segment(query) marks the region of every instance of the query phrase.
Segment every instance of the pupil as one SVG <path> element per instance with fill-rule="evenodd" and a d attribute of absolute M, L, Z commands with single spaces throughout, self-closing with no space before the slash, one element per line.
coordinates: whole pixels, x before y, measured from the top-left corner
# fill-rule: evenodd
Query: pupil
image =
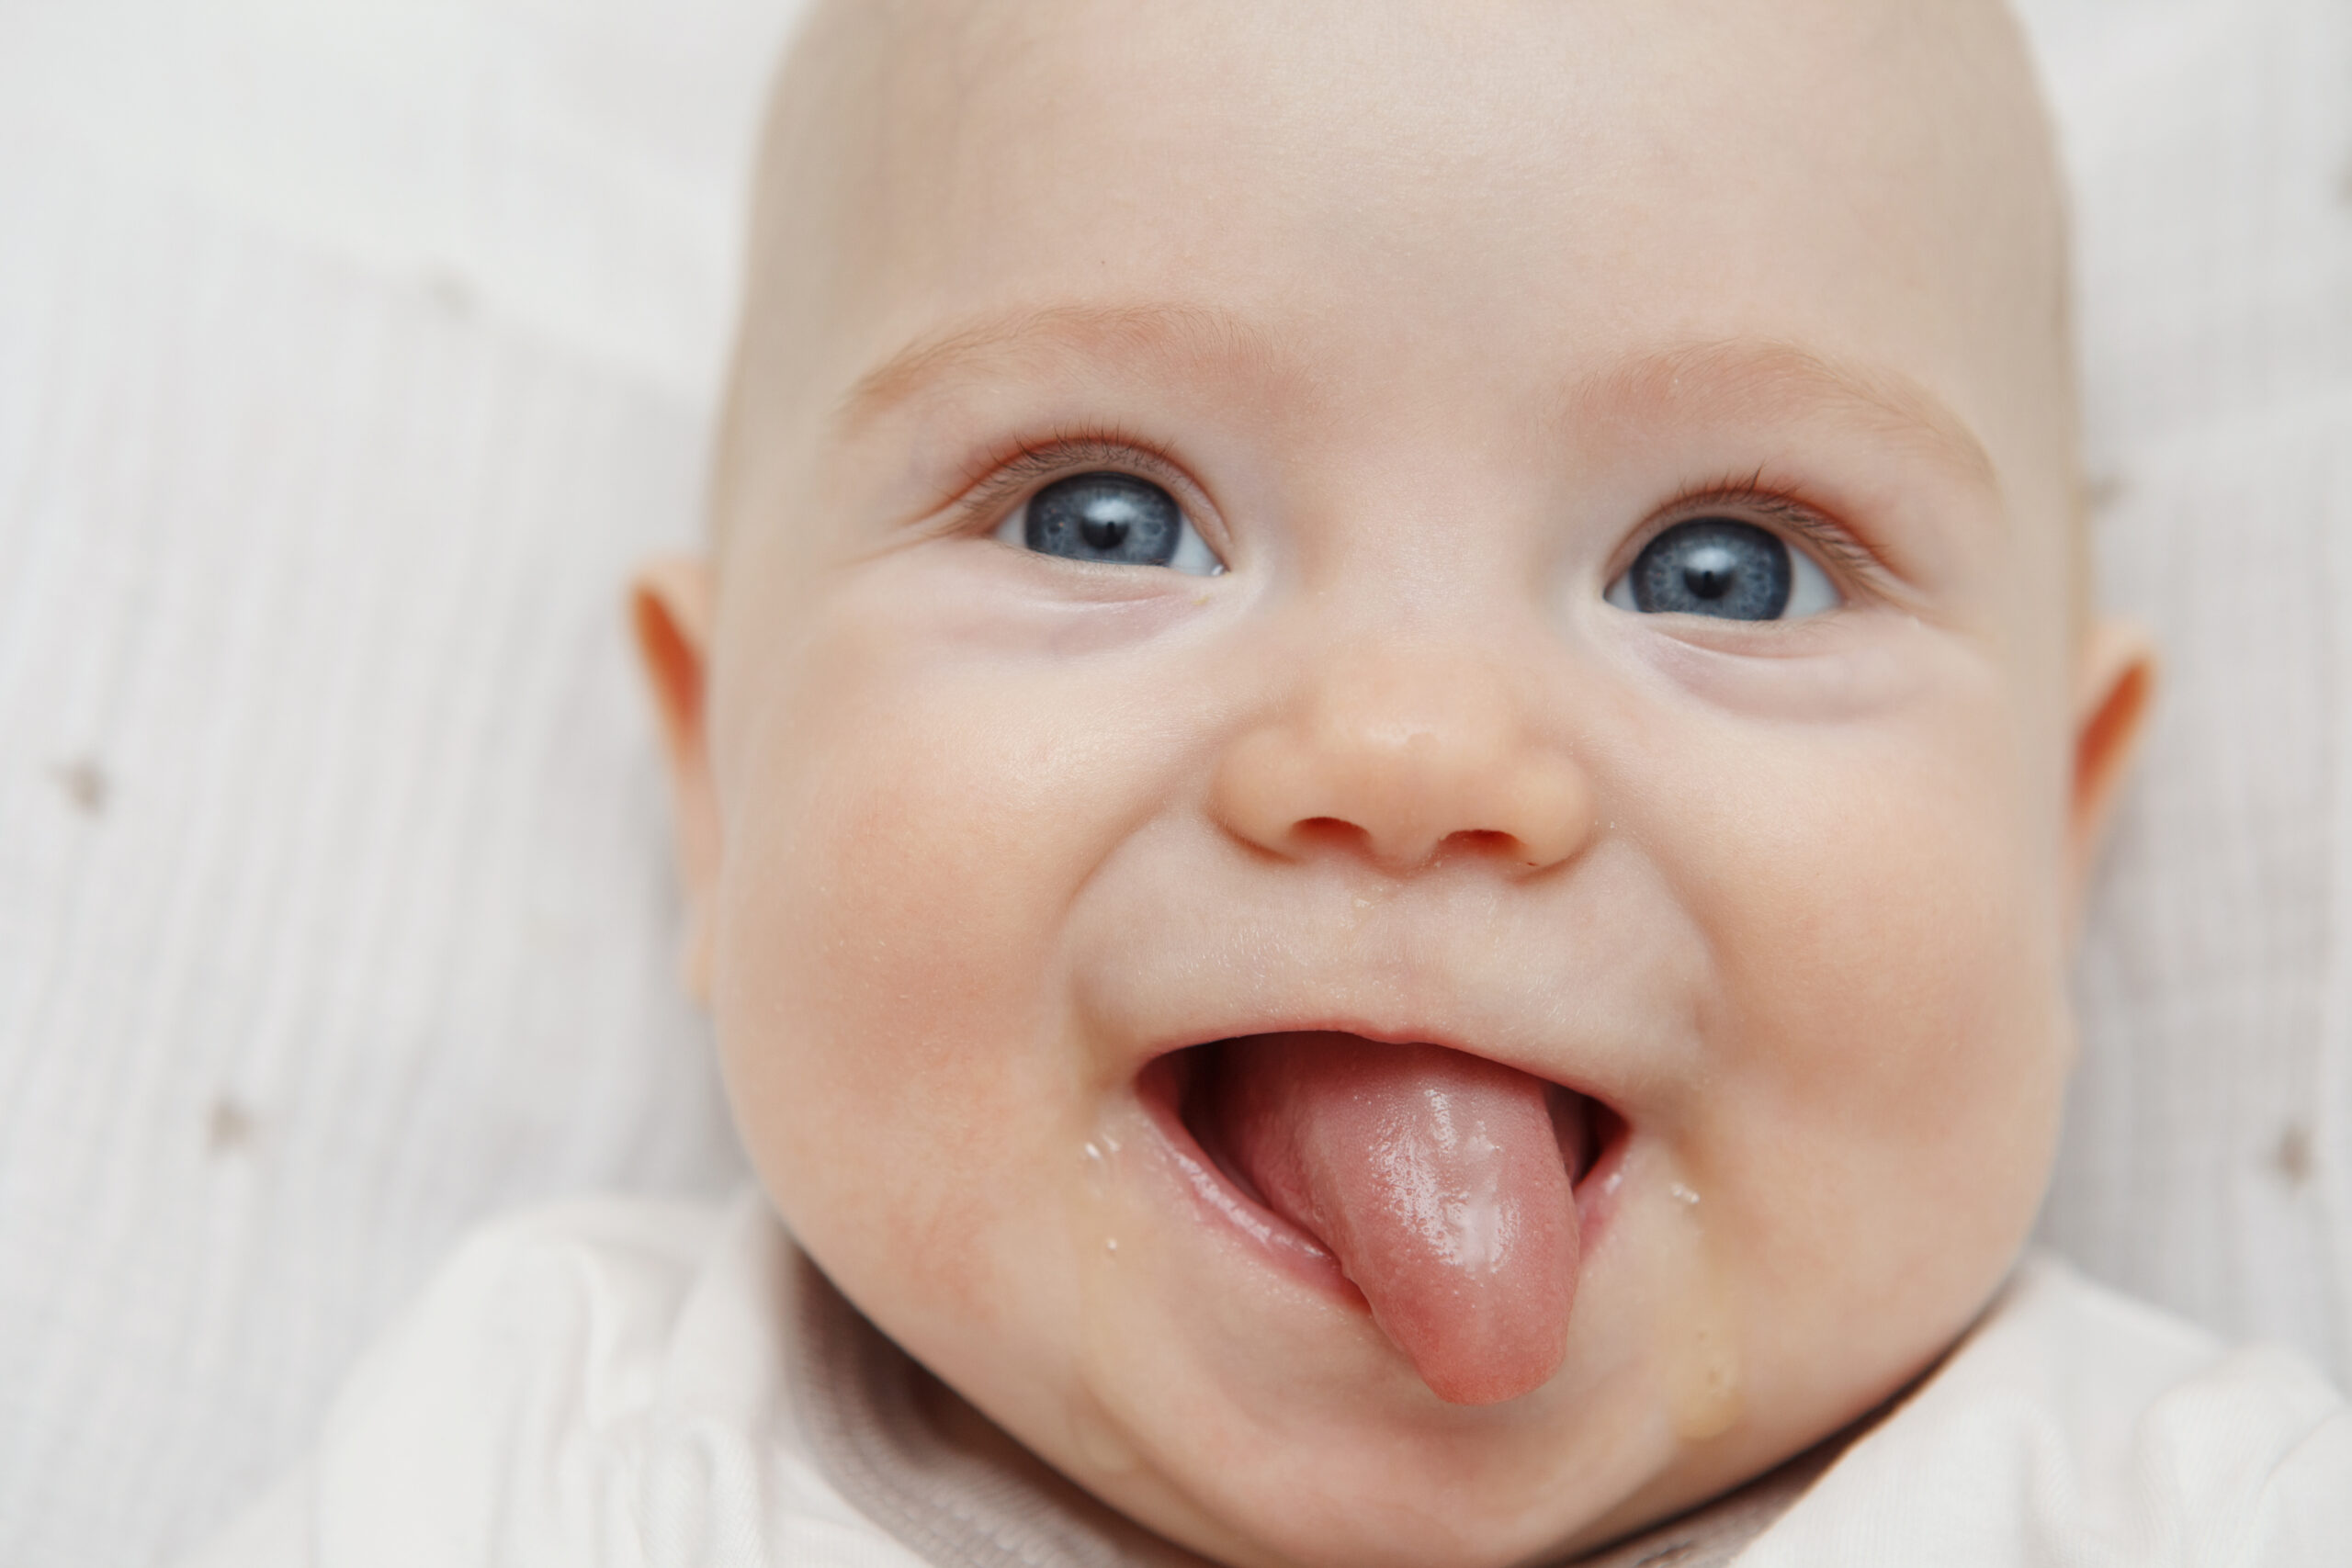
<path fill-rule="evenodd" d="M 1123 517 L 1105 514 L 1099 509 L 1083 515 L 1080 525 L 1080 534 L 1089 547 L 1100 550 L 1113 550 L 1123 545 L 1130 528 L 1129 521 Z"/>
<path fill-rule="evenodd" d="M 1734 586 L 1739 568 L 1730 552 L 1718 545 L 1693 550 L 1687 558 L 1683 570 L 1684 583 L 1694 596 L 1707 600 L 1719 600 Z"/>

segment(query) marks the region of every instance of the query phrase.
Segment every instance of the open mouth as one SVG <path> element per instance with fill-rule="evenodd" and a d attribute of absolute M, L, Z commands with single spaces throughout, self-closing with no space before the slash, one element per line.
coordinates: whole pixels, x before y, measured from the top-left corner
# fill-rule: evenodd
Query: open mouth
<path fill-rule="evenodd" d="M 1326 1254 L 1362 1294 L 1375 1321 L 1435 1393 L 1454 1404 L 1491 1404 L 1526 1393 L 1546 1382 L 1562 1360 L 1583 1247 L 1579 1190 L 1615 1161 L 1626 1126 L 1602 1101 L 1483 1057 L 1430 1043 L 1385 1043 L 1346 1033 L 1309 1031 L 1226 1039 L 1172 1053 L 1151 1065 L 1142 1087 L 1200 1155 L 1211 1202 L 1278 1249 Z"/>

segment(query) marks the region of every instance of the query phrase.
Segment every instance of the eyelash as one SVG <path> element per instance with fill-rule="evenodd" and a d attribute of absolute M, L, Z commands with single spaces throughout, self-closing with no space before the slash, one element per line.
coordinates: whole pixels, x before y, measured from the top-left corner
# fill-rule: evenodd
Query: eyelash
<path fill-rule="evenodd" d="M 1068 474 L 1102 469 L 1130 472 L 1176 491 L 1187 488 L 1174 464 L 1142 439 L 1112 426 L 1089 426 L 1060 433 L 1036 442 L 1015 440 L 972 465 L 967 489 L 954 509 L 965 525 L 994 525 L 1030 491 Z M 1627 558 L 1674 524 L 1728 510 L 1775 525 L 1794 536 L 1849 584 L 1871 585 L 1881 580 L 1881 569 L 1873 553 L 1839 525 L 1759 469 L 1685 492 L 1659 512 L 1656 524 L 1641 531 Z"/>
<path fill-rule="evenodd" d="M 1648 542 L 1677 524 L 1724 512 L 1779 526 L 1809 548 L 1838 576 L 1855 585 L 1870 587 L 1883 581 L 1883 570 L 1875 555 L 1848 529 L 1798 497 L 1792 488 L 1771 483 L 1761 468 L 1743 478 L 1730 478 L 1684 494 L 1661 510 L 1653 525 L 1638 532 L 1624 557 L 1629 563 Z"/>
<path fill-rule="evenodd" d="M 967 489 L 954 507 L 959 519 L 969 525 L 993 525 L 1031 491 L 1054 479 L 1077 473 L 1104 470 L 1123 471 L 1161 485 L 1177 494 L 1188 489 L 1173 463 L 1141 440 L 1111 427 L 1089 427 L 1060 434 L 1040 442 L 1016 441 L 972 465 Z"/>

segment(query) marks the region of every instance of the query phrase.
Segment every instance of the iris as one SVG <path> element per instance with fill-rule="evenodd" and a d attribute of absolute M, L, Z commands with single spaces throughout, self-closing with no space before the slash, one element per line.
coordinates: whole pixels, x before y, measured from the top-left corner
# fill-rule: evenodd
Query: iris
<path fill-rule="evenodd" d="M 1634 607 L 1645 613 L 1679 613 L 1749 621 L 1777 620 L 1788 611 L 1795 575 L 1790 547 L 1772 533 L 1753 525 L 1724 518 L 1698 518 L 1668 528 L 1642 550 L 1626 577 Z"/>
<path fill-rule="evenodd" d="M 1184 532 L 1182 512 L 1170 493 L 1157 485 L 1126 475 L 1104 472 L 1077 475 L 1046 486 L 1027 502 L 1023 541 L 1034 551 L 1074 559 L 1109 563 L 1166 566 L 1175 560 Z"/>

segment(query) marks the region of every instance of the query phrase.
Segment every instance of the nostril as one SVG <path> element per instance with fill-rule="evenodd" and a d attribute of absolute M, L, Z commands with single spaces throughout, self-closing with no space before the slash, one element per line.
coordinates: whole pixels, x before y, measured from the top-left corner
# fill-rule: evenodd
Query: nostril
<path fill-rule="evenodd" d="M 1295 822 L 1290 831 L 1290 848 L 1299 853 L 1343 852 L 1370 855 L 1386 863 L 1418 865 L 1456 855 L 1532 865 L 1539 858 L 1521 837 L 1500 829 L 1466 829 L 1449 834 L 1438 842 L 1384 840 L 1362 826 L 1337 816 L 1317 816 Z"/>
<path fill-rule="evenodd" d="M 1498 726 L 1437 717 L 1407 725 L 1375 705 L 1330 713 L 1328 701 L 1314 711 L 1272 722 L 1236 738 L 1218 761 L 1208 805 L 1216 824 L 1256 851 L 1281 859 L 1363 858 L 1388 874 L 1405 874 L 1441 860 L 1456 858 L 1514 875 L 1542 871 L 1572 859 L 1592 829 L 1591 788 L 1577 761 L 1548 742 L 1487 732 Z"/>
<path fill-rule="evenodd" d="M 1455 832 L 1447 838 L 1440 848 L 1465 851 L 1476 853 L 1522 860 L 1531 858 L 1526 847 L 1515 835 L 1498 829 L 1472 829 Z"/>
<path fill-rule="evenodd" d="M 1362 851 L 1369 844 L 1369 835 L 1362 827 L 1337 817 L 1321 816 L 1303 819 L 1293 825 L 1292 839 L 1301 849 Z"/>

